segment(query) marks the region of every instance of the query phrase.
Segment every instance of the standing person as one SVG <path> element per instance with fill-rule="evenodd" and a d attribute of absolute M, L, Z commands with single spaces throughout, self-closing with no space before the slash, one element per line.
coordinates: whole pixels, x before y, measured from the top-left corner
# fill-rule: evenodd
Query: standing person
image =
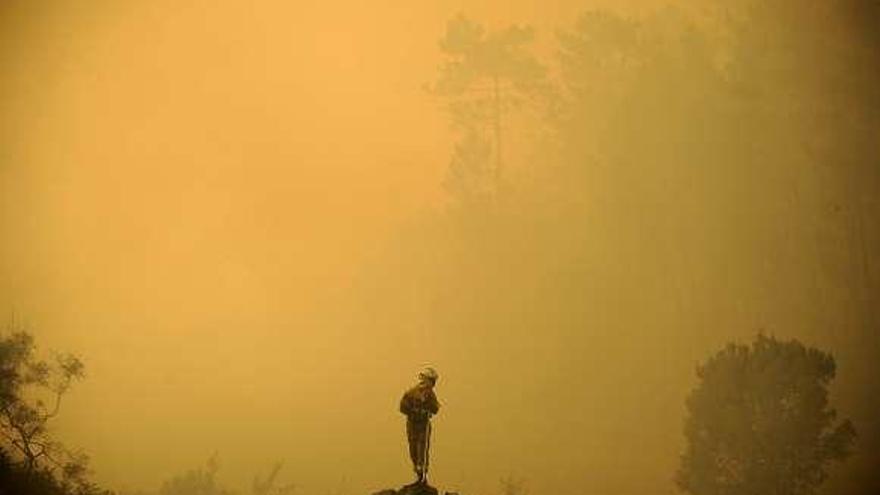
<path fill-rule="evenodd" d="M 404 394 L 400 403 L 400 412 L 407 416 L 407 424 L 406 429 L 409 446 L 409 452 L 419 484 L 426 481 L 428 465 L 428 451 L 430 443 L 430 417 L 438 412 L 439 404 L 433 389 L 438 379 L 438 374 L 433 368 L 427 367 L 418 374 L 419 383 Z"/>

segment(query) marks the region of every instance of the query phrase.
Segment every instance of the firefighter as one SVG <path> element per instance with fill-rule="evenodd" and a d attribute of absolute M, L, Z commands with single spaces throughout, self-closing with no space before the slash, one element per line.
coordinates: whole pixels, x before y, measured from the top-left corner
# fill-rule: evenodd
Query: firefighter
<path fill-rule="evenodd" d="M 427 481 L 428 455 L 430 444 L 431 425 L 430 418 L 439 411 L 439 404 L 433 389 L 438 379 L 438 374 L 433 368 L 427 367 L 418 374 L 419 383 L 407 391 L 403 396 L 400 403 L 400 412 L 407 416 L 406 429 L 410 456 L 418 482 L 423 483 Z"/>

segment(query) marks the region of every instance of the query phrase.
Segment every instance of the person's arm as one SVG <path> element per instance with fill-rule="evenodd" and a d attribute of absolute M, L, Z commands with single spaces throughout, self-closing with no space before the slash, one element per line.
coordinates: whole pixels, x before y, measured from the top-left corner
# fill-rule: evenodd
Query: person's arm
<path fill-rule="evenodd" d="M 409 416 L 413 411 L 413 407 L 411 394 L 408 390 L 403 396 L 400 402 L 399 409 L 402 414 Z"/>
<path fill-rule="evenodd" d="M 428 395 L 426 403 L 426 407 L 429 412 L 433 415 L 438 413 L 439 409 L 439 402 L 433 390 L 431 390 Z"/>

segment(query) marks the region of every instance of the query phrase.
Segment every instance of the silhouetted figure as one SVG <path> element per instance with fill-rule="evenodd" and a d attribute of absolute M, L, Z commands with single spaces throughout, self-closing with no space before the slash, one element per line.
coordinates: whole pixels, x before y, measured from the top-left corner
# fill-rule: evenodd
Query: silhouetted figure
<path fill-rule="evenodd" d="M 407 416 L 407 436 L 409 444 L 409 451 L 418 482 L 423 483 L 427 481 L 428 456 L 431 428 L 430 417 L 439 411 L 439 403 L 433 390 L 438 378 L 438 373 L 432 368 L 428 367 L 418 374 L 419 384 L 408 390 L 403 396 L 400 403 L 400 412 Z"/>

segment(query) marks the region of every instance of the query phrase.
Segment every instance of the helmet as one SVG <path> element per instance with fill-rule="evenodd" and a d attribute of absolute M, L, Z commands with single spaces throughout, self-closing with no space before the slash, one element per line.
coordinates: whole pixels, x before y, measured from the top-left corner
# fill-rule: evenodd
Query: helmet
<path fill-rule="evenodd" d="M 419 374 L 418 376 L 420 380 L 428 380 L 435 384 L 439 377 L 439 376 L 435 369 L 431 367 L 425 367 Z"/>

